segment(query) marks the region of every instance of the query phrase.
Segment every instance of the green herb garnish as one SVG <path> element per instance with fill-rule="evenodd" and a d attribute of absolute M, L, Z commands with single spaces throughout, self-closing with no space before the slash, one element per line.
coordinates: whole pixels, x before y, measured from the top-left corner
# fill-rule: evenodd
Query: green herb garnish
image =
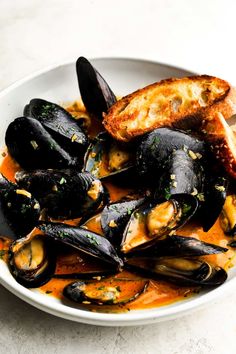
<path fill-rule="evenodd" d="M 105 290 L 105 286 L 101 286 L 96 289 L 100 290 Z"/>
<path fill-rule="evenodd" d="M 88 239 L 91 244 L 95 245 L 99 245 L 100 244 L 94 235 L 88 234 L 87 234 L 84 236 Z"/>
<path fill-rule="evenodd" d="M 59 182 L 60 185 L 64 184 L 65 182 L 66 184 L 66 180 L 63 176 Z"/>
<path fill-rule="evenodd" d="M 0 259 L 4 259 L 3 258 L 6 253 L 6 250 L 0 250 Z"/>
<path fill-rule="evenodd" d="M 191 206 L 184 203 L 183 205 L 182 212 L 185 216 L 191 209 Z"/>
<path fill-rule="evenodd" d="M 165 195 L 165 199 L 168 200 L 169 200 L 171 196 L 170 189 L 171 188 L 167 187 L 164 189 Z"/>

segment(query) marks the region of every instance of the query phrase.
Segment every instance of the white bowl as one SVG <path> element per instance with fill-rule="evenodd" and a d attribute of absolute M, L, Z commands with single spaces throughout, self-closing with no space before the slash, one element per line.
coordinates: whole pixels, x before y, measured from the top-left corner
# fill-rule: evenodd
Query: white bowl
<path fill-rule="evenodd" d="M 226 291 L 232 288 L 236 275 L 236 268 L 231 270 L 227 282 L 215 289 L 203 292 L 186 300 L 180 301 L 166 306 L 145 310 L 140 310 L 117 314 L 97 313 L 91 312 L 68 306 L 62 304 L 60 300 L 34 290 L 27 289 L 17 283 L 10 273 L 6 264 L 1 259 L 0 264 L 0 280 L 1 284 L 18 297 L 32 305 L 48 313 L 67 319 L 84 323 L 108 326 L 122 326 L 148 324 L 178 317 L 205 304 L 210 303 L 217 298 L 225 295 Z M 0 135 L 0 146 L 4 145 L 4 137 L 7 126 L 14 118 L 21 116 L 25 105 L 31 99 L 36 97 L 60 103 L 70 102 L 78 98 L 79 94 L 75 68 L 75 63 L 73 62 L 43 71 L 19 81 L 0 93 L 0 114 L 1 118 Z M 167 65 L 143 60 L 129 59 L 104 58 L 91 60 L 93 64 L 107 80 L 113 91 L 119 95 L 124 95 L 153 82 L 170 77 L 179 77 L 194 74 L 188 71 Z"/>

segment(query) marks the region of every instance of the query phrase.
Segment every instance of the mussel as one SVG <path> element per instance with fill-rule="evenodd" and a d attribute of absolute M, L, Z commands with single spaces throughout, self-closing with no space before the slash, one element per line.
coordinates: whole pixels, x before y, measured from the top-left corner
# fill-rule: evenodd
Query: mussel
<path fill-rule="evenodd" d="M 135 251 L 138 249 L 143 249 L 151 246 L 159 240 L 185 224 L 195 213 L 198 205 L 196 198 L 190 195 L 180 194 L 174 196 L 170 199 L 161 203 L 148 202 L 142 205 L 133 212 L 125 229 L 121 245 L 121 250 L 123 253 L 127 253 Z"/>
<path fill-rule="evenodd" d="M 135 300 L 142 294 L 145 292 L 148 286 L 148 281 L 135 281 L 134 279 L 132 286 L 132 290 L 128 292 L 125 287 L 126 283 L 125 281 L 119 281 L 118 286 L 112 282 L 107 284 L 102 282 L 84 282 L 80 281 L 72 283 L 66 286 L 63 291 L 63 295 L 67 298 L 75 302 L 80 303 L 86 304 L 107 305 L 123 305 Z"/>
<path fill-rule="evenodd" d="M 80 227 L 73 227 L 65 224 L 55 223 L 45 223 L 38 226 L 38 228 L 42 231 L 51 239 L 55 241 L 66 244 L 74 248 L 84 252 L 99 259 L 103 262 L 108 262 L 113 268 L 120 269 L 123 265 L 123 261 L 119 257 L 111 243 L 105 238 L 95 233 Z"/>
<path fill-rule="evenodd" d="M 161 279 L 184 286 L 204 286 L 213 287 L 218 286 L 225 282 L 227 278 L 227 272 L 222 268 L 213 266 L 206 262 L 200 260 L 184 258 L 164 257 L 135 257 L 127 260 L 125 264 L 126 268 L 152 279 Z"/>
<path fill-rule="evenodd" d="M 77 75 L 81 97 L 85 106 L 87 111 L 92 114 L 101 119 L 102 119 L 103 113 L 107 111 L 116 101 L 116 97 L 104 79 L 85 57 L 79 57 L 76 63 L 76 67 Z"/>
<path fill-rule="evenodd" d="M 12 243 L 9 250 L 9 264 L 10 270 L 15 279 L 22 285 L 28 288 L 33 288 L 38 287 L 48 282 L 54 273 L 56 265 L 56 256 L 51 241 L 44 236 L 45 235 L 31 233 L 25 237 L 17 240 Z"/>
<path fill-rule="evenodd" d="M 207 255 L 215 254 L 224 253 L 228 251 L 228 249 L 214 244 L 204 242 L 192 237 L 189 237 L 177 235 L 173 235 L 165 237 L 166 238 L 157 242 L 153 245 L 146 249 L 135 252 L 141 256 L 158 257 L 162 257 L 166 256 L 171 257 L 193 257 Z"/>
<path fill-rule="evenodd" d="M 88 145 L 88 139 L 75 120 L 70 113 L 60 106 L 54 103 L 41 99 L 36 98 L 31 100 L 25 107 L 24 112 L 24 116 L 33 118 L 37 119 L 57 143 L 71 155 L 78 158 L 79 156 L 82 159 L 86 149 Z"/>
<path fill-rule="evenodd" d="M 127 149 L 128 148 L 112 139 L 108 134 L 103 132 L 99 134 L 89 147 L 85 156 L 84 169 L 82 170 L 92 173 L 96 177 L 101 179 L 107 177 L 115 175 L 119 173 L 127 171 L 134 167 L 134 155 L 131 148 Z"/>
<path fill-rule="evenodd" d="M 163 171 L 163 167 L 169 157 L 170 154 L 177 150 L 185 150 L 195 159 L 201 160 L 204 156 L 206 148 L 204 142 L 190 135 L 183 131 L 167 128 L 160 128 L 152 131 L 152 132 L 145 135 L 141 138 L 140 143 L 136 154 L 137 170 L 140 175 L 146 175 L 154 177 L 158 174 Z"/>
<path fill-rule="evenodd" d="M 226 198 L 220 217 L 220 223 L 223 230 L 227 235 L 234 236 L 236 235 L 236 195 L 228 195 Z"/>
<path fill-rule="evenodd" d="M 16 174 L 16 180 L 20 187 L 27 188 L 39 201 L 41 206 L 46 209 L 47 213 L 50 217 L 65 219 L 80 217 L 86 214 L 93 213 L 98 209 L 104 199 L 108 196 L 100 180 L 96 178 L 88 172 L 78 173 L 72 170 L 34 170 L 36 171 L 29 172 L 21 171 Z"/>
<path fill-rule="evenodd" d="M 118 246 L 120 245 L 122 239 L 122 235 L 129 219 L 134 210 L 138 208 L 144 201 L 144 198 L 137 199 L 123 200 L 106 205 L 101 214 L 101 226 L 105 236 L 108 238 L 113 245 Z"/>
<path fill-rule="evenodd" d="M 18 186 L 7 180 L 4 176 L 0 174 L 0 230 L 1 234 L 9 237 L 18 238 L 27 234 L 32 230 L 37 223 L 39 219 L 40 213 L 40 206 L 38 202 L 27 190 L 19 188 Z"/>
<path fill-rule="evenodd" d="M 228 184 L 227 178 L 220 176 L 219 177 L 215 177 L 208 179 L 205 187 L 204 198 L 204 202 L 201 208 L 201 220 L 203 229 L 206 233 L 214 225 L 222 210 L 226 199 L 226 196 Z M 236 224 L 236 219 L 235 222 Z"/>
<path fill-rule="evenodd" d="M 61 147 L 45 129 L 39 121 L 33 118 L 25 117 L 17 118 L 8 126 L 5 137 L 5 141 L 10 154 L 20 165 L 23 169 L 50 168 L 59 168 L 76 167 L 78 163 L 77 159 L 73 157 Z"/>

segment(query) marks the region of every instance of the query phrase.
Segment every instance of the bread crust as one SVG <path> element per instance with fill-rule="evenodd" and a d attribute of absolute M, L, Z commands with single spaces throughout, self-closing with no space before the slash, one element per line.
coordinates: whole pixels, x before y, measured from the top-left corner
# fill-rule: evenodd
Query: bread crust
<path fill-rule="evenodd" d="M 204 75 L 199 76 L 192 76 L 179 79 L 173 78 L 168 79 L 149 85 L 126 96 L 113 105 L 105 116 L 103 122 L 106 129 L 115 139 L 122 141 L 127 142 L 138 136 L 157 128 L 165 126 L 166 127 L 170 126 L 174 127 L 187 129 L 201 126 L 202 119 L 206 116 L 207 111 L 223 111 L 225 119 L 236 113 L 236 97 L 235 90 L 231 88 L 228 82 L 212 76 Z M 155 100 L 157 100 L 157 111 L 150 117 L 150 109 L 151 105 L 156 105 Z"/>

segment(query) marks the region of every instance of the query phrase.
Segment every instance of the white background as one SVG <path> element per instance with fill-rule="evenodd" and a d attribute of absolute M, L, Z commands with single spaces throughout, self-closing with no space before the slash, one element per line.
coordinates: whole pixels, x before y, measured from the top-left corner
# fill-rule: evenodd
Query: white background
<path fill-rule="evenodd" d="M 236 84 L 236 5 L 236 1 L 200 0 L 196 1 L 186 0 L 129 0 L 18 0 L 0 0 L 0 89 L 25 76 L 47 66 L 76 58 L 81 55 L 89 57 L 108 56 L 138 57 L 165 62 L 189 69 L 222 77 Z M 209 353 L 220 354 L 236 354 L 236 285 L 234 291 L 206 308 L 193 314 L 174 321 L 154 325 L 126 328 L 109 328 L 95 327 L 74 323 L 53 317 L 31 307 L 0 287 L 0 353 L 87 353 L 110 353 L 201 354 Z"/>

